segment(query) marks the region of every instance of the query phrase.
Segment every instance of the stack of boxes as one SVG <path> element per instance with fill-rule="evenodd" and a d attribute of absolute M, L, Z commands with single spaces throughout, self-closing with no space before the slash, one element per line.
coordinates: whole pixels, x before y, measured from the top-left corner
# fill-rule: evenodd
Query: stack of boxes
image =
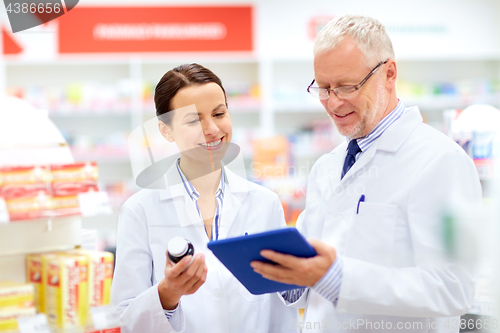
<path fill-rule="evenodd" d="M 27 317 L 42 313 L 46 314 L 49 325 L 54 329 L 75 331 L 89 333 L 113 333 L 120 332 L 120 328 L 97 330 L 93 329 L 90 308 L 109 305 L 114 264 L 114 254 L 107 252 L 89 251 L 78 249 L 72 251 L 37 253 L 26 255 L 26 285 L 10 282 L 0 282 L 0 331 L 14 331 L 18 329 L 17 321 L 18 317 Z M 8 214 L 8 221 L 12 222 L 33 219 L 81 214 L 79 194 L 98 190 L 98 171 L 96 162 L 84 162 L 60 165 L 45 165 L 0 167 L 0 200 L 4 201 Z"/>
<path fill-rule="evenodd" d="M 34 298 L 37 311 L 46 314 L 50 325 L 63 329 L 91 326 L 90 308 L 102 306 L 110 304 L 110 296 L 114 257 L 112 253 L 104 252 L 77 250 L 72 251 L 44 253 L 28 255 L 26 260 L 27 268 L 27 281 L 34 285 Z"/>
<path fill-rule="evenodd" d="M 0 168 L 0 196 L 5 201 L 10 221 L 15 221 L 48 217 L 80 214 L 78 194 L 91 191 L 98 191 L 97 181 L 98 177 L 98 171 L 96 162 L 77 163 L 60 165 L 6 167 Z"/>
<path fill-rule="evenodd" d="M 33 219 L 41 217 L 43 213 L 50 210 L 50 196 L 47 185 L 50 181 L 50 171 L 44 166 L 23 166 L 19 167 L 6 167 L 0 168 L 0 195 L 5 201 L 9 215 L 10 221 Z"/>
<path fill-rule="evenodd" d="M 17 320 L 20 317 L 26 317 L 36 315 L 36 310 L 34 304 L 34 287 L 30 284 L 21 284 L 7 281 L 5 282 L 0 282 L 0 331 L 9 331 L 18 329 Z"/>

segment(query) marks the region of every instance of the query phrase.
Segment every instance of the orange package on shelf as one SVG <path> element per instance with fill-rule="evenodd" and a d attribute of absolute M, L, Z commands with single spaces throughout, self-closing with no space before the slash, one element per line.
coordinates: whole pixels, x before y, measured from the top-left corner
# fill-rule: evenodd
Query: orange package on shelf
<path fill-rule="evenodd" d="M 121 333 L 121 329 L 120 327 L 117 327 L 113 328 L 109 328 L 101 330 L 96 330 L 92 329 L 89 331 L 85 330 L 85 332 L 83 333 Z"/>
<path fill-rule="evenodd" d="M 27 190 L 25 191 L 19 191 L 16 197 L 4 197 L 10 221 L 16 221 L 41 218 L 46 215 L 46 212 L 50 210 L 51 202 L 50 193 L 46 190 Z"/>
<path fill-rule="evenodd" d="M 51 215 L 56 216 L 80 214 L 78 194 L 91 191 L 98 191 L 97 181 L 98 179 L 98 170 L 96 162 L 83 162 L 78 163 L 59 165 L 50 165 L 51 178 L 51 182 L 50 186 L 52 195 L 51 204 Z"/>
<path fill-rule="evenodd" d="M 288 175 L 289 159 L 289 143 L 286 137 L 280 136 L 273 137 L 255 139 L 253 143 L 253 152 L 252 171 L 255 177 L 259 179 L 282 178 Z"/>
<path fill-rule="evenodd" d="M 20 195 L 20 192 L 36 190 L 41 189 L 45 189 L 50 179 L 50 172 L 45 166 L 15 166 L 13 167 L 0 167 L 0 196 L 5 197 L 15 197 Z"/>
<path fill-rule="evenodd" d="M 47 187 L 50 177 L 49 171 L 43 166 L 17 166 L 15 167 L 6 167 L 0 168 L 0 196 L 4 199 L 9 215 L 10 221 L 14 221 L 39 218 L 43 216 L 44 212 L 50 209 L 50 194 Z"/>
<path fill-rule="evenodd" d="M 98 169 L 97 164 L 94 160 L 93 162 L 86 162 L 58 165 L 50 165 L 51 181 L 51 189 L 53 196 L 66 196 L 75 195 L 79 193 L 86 192 L 93 190 L 97 191 Z"/>
<path fill-rule="evenodd" d="M 121 328 L 119 327 L 115 327 L 117 328 L 112 328 L 104 329 L 100 332 L 104 333 L 121 333 Z"/>

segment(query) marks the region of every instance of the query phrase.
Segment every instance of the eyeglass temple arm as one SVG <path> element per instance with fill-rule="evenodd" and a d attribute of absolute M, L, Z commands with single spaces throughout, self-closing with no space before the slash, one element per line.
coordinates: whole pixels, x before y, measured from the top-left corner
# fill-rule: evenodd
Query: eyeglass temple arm
<path fill-rule="evenodd" d="M 363 81 L 358 84 L 359 85 L 354 86 L 355 90 L 359 90 L 363 85 L 375 72 L 381 65 L 386 64 L 389 60 L 388 58 L 388 60 L 380 62 L 363 80 Z"/>
<path fill-rule="evenodd" d="M 307 92 L 310 92 L 310 87 L 314 84 L 315 80 L 316 79 L 313 79 L 309 86 L 307 88 Z"/>

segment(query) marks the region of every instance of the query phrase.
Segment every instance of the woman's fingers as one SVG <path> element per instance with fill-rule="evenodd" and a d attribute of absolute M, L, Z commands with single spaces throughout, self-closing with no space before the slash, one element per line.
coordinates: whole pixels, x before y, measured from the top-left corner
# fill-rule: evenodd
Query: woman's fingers
<path fill-rule="evenodd" d="M 170 267 L 167 266 L 165 270 L 165 276 L 169 283 L 169 284 L 178 289 L 185 290 L 191 287 L 193 283 L 193 279 L 198 280 L 202 273 L 198 273 L 198 277 L 196 277 L 197 272 L 205 266 L 205 258 L 203 253 L 198 253 L 193 260 L 190 255 L 184 258 L 176 264 Z"/>
<path fill-rule="evenodd" d="M 186 285 L 188 286 L 192 286 L 193 285 L 202 278 L 207 268 L 204 260 L 204 256 L 199 258 L 195 258 L 195 260 L 188 270 L 192 270 L 189 273 L 190 278 L 186 281 Z"/>
<path fill-rule="evenodd" d="M 202 271 L 200 278 L 195 281 L 193 285 L 189 288 L 188 293 L 188 294 L 192 294 L 196 292 L 205 282 L 206 280 L 208 268 L 205 266 Z"/>

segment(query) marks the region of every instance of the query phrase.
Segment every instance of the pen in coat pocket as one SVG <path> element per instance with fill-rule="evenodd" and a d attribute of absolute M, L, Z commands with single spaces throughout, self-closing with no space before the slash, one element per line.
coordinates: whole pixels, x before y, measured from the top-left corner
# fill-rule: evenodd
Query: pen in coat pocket
<path fill-rule="evenodd" d="M 366 195 L 362 194 L 359 199 L 358 202 L 357 206 L 357 210 L 356 214 L 359 214 L 359 209 L 360 203 L 365 201 L 365 196 Z"/>

